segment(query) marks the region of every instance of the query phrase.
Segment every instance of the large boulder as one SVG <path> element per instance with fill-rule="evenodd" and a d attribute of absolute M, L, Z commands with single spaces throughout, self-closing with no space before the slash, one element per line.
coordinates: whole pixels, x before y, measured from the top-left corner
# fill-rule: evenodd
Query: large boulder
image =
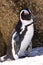
<path fill-rule="evenodd" d="M 0 56 L 7 54 L 6 53 L 7 47 L 5 41 L 1 32 L 0 33 Z"/>
<path fill-rule="evenodd" d="M 3 50 L 3 45 L 5 45 L 3 42 L 3 39 L 4 39 L 4 42 L 6 43 L 6 47 L 8 45 L 8 43 L 10 36 L 14 27 L 14 29 L 19 19 L 19 13 L 21 9 L 23 9 L 23 8 L 30 8 L 31 11 L 31 10 L 34 17 L 34 22 L 36 23 L 34 24 L 35 33 L 34 33 L 35 34 L 33 38 L 33 47 L 36 47 L 36 46 L 43 46 L 43 0 L 19 0 L 17 1 L 17 0 L 0 0 L 0 31 L 1 31 L 2 36 L 0 35 L 0 40 L 2 40 L 2 43 L 0 42 L 0 45 L 1 45 L 0 49 L 2 47 Z M 5 47 L 4 50 L 6 50 Z M 2 50 L 2 52 L 5 52 Z M 2 37 L 4 38 L 2 39 Z M 2 53 L 3 56 L 3 53 Z M 3 43 L 3 44 L 2 43 Z M 1 44 L 2 44 L 2 45 Z M 1 52 L 0 53 L 1 53 Z"/>

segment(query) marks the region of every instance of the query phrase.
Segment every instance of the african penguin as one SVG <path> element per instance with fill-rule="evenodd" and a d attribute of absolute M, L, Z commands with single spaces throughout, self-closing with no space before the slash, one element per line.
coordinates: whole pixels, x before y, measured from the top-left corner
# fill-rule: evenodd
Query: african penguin
<path fill-rule="evenodd" d="M 5 56 L 1 57 L 0 56 L 0 61 L 5 61 L 6 59 L 10 60 L 8 59 L 17 59 L 27 55 L 29 52 L 30 54 L 30 52 L 32 49 L 32 39 L 34 32 L 33 19 L 31 11 L 28 9 L 23 9 L 22 11 L 21 9 L 20 15 L 20 19 L 17 25 L 16 26 L 14 31 L 12 32 L 10 42 L 8 45 L 7 54 Z M 28 48 L 28 52 L 27 54 L 27 50 Z"/>

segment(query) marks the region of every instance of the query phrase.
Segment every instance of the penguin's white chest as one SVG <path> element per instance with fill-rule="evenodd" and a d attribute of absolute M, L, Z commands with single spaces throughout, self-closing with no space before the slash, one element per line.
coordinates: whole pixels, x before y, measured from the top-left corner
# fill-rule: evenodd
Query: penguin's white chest
<path fill-rule="evenodd" d="M 27 31 L 25 35 L 23 41 L 22 39 L 21 45 L 23 45 L 23 47 L 28 45 L 31 40 L 33 36 L 34 29 L 33 28 L 33 24 L 27 28 Z"/>
<path fill-rule="evenodd" d="M 28 46 L 28 44 L 29 46 L 32 39 L 34 32 L 33 24 L 29 26 L 28 25 L 27 31 L 25 35 L 23 40 L 21 41 L 21 45 L 20 49 L 18 53 L 20 55 L 22 55 L 23 52 L 24 54 L 24 52 Z"/>

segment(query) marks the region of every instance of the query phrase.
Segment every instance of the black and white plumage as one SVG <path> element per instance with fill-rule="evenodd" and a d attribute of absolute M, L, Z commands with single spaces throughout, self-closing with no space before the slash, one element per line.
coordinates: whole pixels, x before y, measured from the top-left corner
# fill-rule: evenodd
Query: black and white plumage
<path fill-rule="evenodd" d="M 32 49 L 32 42 L 31 42 L 34 33 L 34 27 L 33 27 L 33 18 L 32 17 L 31 11 L 27 9 L 23 9 L 23 10 L 21 10 L 21 12 L 20 12 L 20 20 L 15 28 L 15 31 L 13 31 L 12 35 L 11 35 L 11 38 L 10 41 L 11 41 L 11 43 L 10 42 L 8 46 L 7 54 L 6 55 L 0 58 L 1 61 L 7 60 L 6 59 L 17 59 L 19 58 L 26 55 L 27 54 L 27 51 L 26 51 L 27 49 L 28 48 L 28 51 L 30 53 L 31 49 Z M 29 48 L 28 48 L 29 47 Z"/>

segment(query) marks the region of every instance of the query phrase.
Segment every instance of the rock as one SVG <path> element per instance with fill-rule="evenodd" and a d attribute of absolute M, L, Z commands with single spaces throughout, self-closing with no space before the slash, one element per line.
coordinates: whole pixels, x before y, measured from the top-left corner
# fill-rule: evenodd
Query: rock
<path fill-rule="evenodd" d="M 19 19 L 19 13 L 21 9 L 25 8 L 29 8 L 31 10 L 34 17 L 35 24 L 34 25 L 35 31 L 33 39 L 33 47 L 42 46 L 43 46 L 43 1 L 41 0 L 23 0 L 25 1 L 22 0 L 18 1 L 20 0 L 16 1 L 18 0 L 0 0 L 0 30 L 2 34 L 4 41 L 6 44 L 7 45 L 8 45 L 9 39 L 13 29 L 13 27 L 14 29 Z M 2 45 L 1 47 L 3 47 Z M 1 43 L 0 42 L 0 44 L 1 44 Z M 4 44 L 4 43 L 3 42 L 3 44 Z"/>
<path fill-rule="evenodd" d="M 34 47 L 30 53 L 30 57 L 39 56 L 43 55 L 43 47 L 36 47 L 35 49 Z"/>
<path fill-rule="evenodd" d="M 7 46 L 4 40 L 1 32 L 0 33 L 0 56 L 2 56 L 6 54 L 6 50 L 7 50 L 6 46 Z"/>

